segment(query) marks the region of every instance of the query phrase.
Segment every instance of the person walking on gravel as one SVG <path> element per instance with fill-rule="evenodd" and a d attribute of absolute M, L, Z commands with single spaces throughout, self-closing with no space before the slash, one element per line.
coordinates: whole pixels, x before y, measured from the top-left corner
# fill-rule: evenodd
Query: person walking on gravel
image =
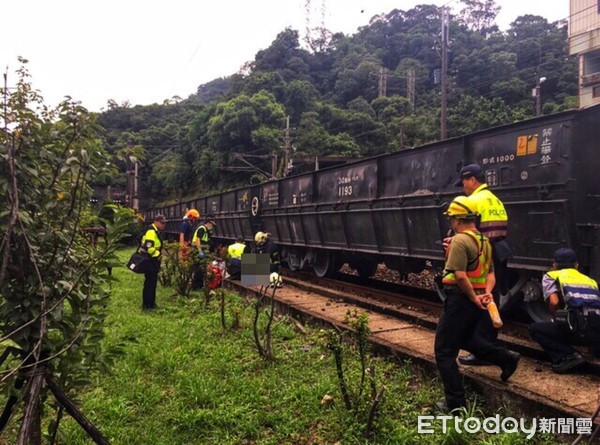
<path fill-rule="evenodd" d="M 520 358 L 519 354 L 496 345 L 477 334 L 476 329 L 482 318 L 488 317 L 486 306 L 493 301 L 491 292 L 495 284 L 492 260 L 492 248 L 487 238 L 477 230 L 475 224 L 478 214 L 474 211 L 476 207 L 469 197 L 459 196 L 451 202 L 445 214 L 455 234 L 447 247 L 444 274 L 442 278 L 443 290 L 446 297 L 436 331 L 434 348 L 436 361 L 444 388 L 446 402 L 439 402 L 435 405 L 441 410 L 452 410 L 466 406 L 465 390 L 456 360 L 460 349 L 464 349 L 501 368 L 501 380 L 506 382 L 516 370 Z"/>

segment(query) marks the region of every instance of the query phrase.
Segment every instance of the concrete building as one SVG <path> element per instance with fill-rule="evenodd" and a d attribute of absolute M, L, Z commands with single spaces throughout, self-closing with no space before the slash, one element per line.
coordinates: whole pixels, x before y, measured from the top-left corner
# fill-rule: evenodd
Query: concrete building
<path fill-rule="evenodd" d="M 569 41 L 569 51 L 571 55 L 578 55 L 579 61 L 579 103 L 581 108 L 600 103 L 600 0 L 570 0 Z"/>

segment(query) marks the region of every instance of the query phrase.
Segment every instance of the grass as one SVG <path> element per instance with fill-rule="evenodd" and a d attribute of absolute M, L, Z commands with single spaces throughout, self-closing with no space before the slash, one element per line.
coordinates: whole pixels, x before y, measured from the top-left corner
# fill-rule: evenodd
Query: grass
<path fill-rule="evenodd" d="M 387 386 L 377 423 L 375 436 L 368 441 L 363 437 L 364 423 L 344 409 L 332 357 L 323 348 L 319 330 L 308 328 L 304 334 L 284 317 L 277 318 L 274 328 L 274 351 L 278 361 L 270 365 L 259 358 L 253 342 L 251 324 L 251 309 L 246 305 L 242 313 L 242 328 L 235 331 L 222 329 L 217 304 L 206 309 L 201 298 L 184 299 L 172 296 L 173 290 L 159 287 L 157 302 L 161 309 L 151 312 L 141 312 L 141 291 L 143 278 L 123 268 L 113 271 L 120 282 L 114 284 L 106 342 L 119 342 L 130 339 L 123 357 L 118 359 L 111 373 L 92 376 L 94 383 L 79 397 L 82 410 L 113 444 L 165 444 L 244 444 L 249 445 L 288 444 L 460 444 L 464 443 L 519 444 L 526 442 L 523 435 L 511 434 L 494 435 L 457 433 L 423 435 L 417 434 L 417 416 L 426 413 L 431 402 L 441 398 L 441 385 L 409 364 L 398 366 L 379 358 L 375 367 Z M 61 425 L 60 443 L 71 445 L 92 443 L 74 421 L 66 416 Z M 556 443 L 552 438 L 537 436 L 531 443 Z M 227 295 L 228 304 L 243 304 L 237 295 Z M 320 404 L 325 393 L 334 396 L 333 404 Z"/>

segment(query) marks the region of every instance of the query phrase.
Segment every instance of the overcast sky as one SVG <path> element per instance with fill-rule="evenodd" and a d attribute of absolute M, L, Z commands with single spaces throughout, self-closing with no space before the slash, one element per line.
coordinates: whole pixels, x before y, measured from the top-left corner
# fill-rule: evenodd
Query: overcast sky
<path fill-rule="evenodd" d="M 319 26 L 323 16 L 325 25 L 331 31 L 352 34 L 361 26 L 367 25 L 372 16 L 396 9 L 408 10 L 417 4 L 447 5 L 457 11 L 462 7 L 459 1 L 371 0 L 112 0 L 3 0 L 0 30 L 0 64 L 3 74 L 8 66 L 9 86 L 14 83 L 18 55 L 27 58 L 34 88 L 40 90 L 48 105 L 55 106 L 66 95 L 70 95 L 92 111 L 100 111 L 110 98 L 120 103 L 128 101 L 133 105 L 159 103 L 176 95 L 185 98 L 195 92 L 200 84 L 237 72 L 244 63 L 254 59 L 256 52 L 269 46 L 279 32 L 289 26 L 300 31 L 302 38 L 306 27 L 306 3 L 310 5 L 310 27 Z M 505 30 L 516 17 L 526 14 L 538 14 L 552 21 L 568 17 L 569 0 L 496 0 L 502 8 L 496 23 Z"/>

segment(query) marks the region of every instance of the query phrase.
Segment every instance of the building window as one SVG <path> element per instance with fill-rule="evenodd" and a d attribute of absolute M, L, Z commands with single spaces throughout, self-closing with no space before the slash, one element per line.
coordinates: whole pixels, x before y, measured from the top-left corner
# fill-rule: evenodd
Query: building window
<path fill-rule="evenodd" d="M 584 70 L 583 74 L 588 75 L 596 73 L 600 73 L 600 50 L 596 50 L 584 54 Z"/>
<path fill-rule="evenodd" d="M 597 98 L 600 97 L 600 86 L 594 86 L 592 90 L 592 96 L 593 98 Z"/>

